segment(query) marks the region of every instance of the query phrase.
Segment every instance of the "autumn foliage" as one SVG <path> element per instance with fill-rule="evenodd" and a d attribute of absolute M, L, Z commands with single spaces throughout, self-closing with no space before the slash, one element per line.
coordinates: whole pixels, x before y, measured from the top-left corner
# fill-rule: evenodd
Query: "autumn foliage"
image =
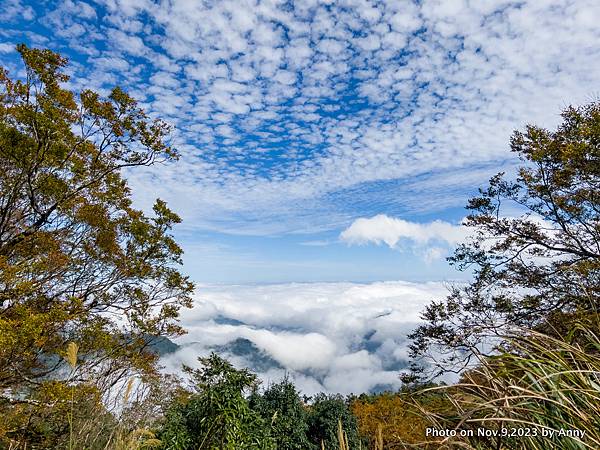
<path fill-rule="evenodd" d="M 4 69 L 0 69 L 0 415 L 0 439 L 7 439 L 17 445 L 26 433 L 32 433 L 45 411 L 59 412 L 65 402 L 74 403 L 78 397 L 65 384 L 77 385 L 77 389 L 95 389 L 101 397 L 122 380 L 132 375 L 147 376 L 155 371 L 155 355 L 145 350 L 152 336 L 179 334 L 183 331 L 176 323 L 179 308 L 189 306 L 193 284 L 178 271 L 182 252 L 168 232 L 180 219 L 160 200 L 155 201 L 153 217 L 132 207 L 129 188 L 121 172 L 176 158 L 177 154 L 167 143 L 169 128 L 163 121 L 150 119 L 125 92 L 116 87 L 106 99 L 87 89 L 77 96 L 61 86 L 69 77 L 62 71 L 67 61 L 49 50 L 32 49 L 22 45 L 17 47 L 25 66 L 25 79 L 11 79 Z M 77 365 L 70 371 L 63 357 L 70 342 L 77 342 L 80 357 Z"/>
<path fill-rule="evenodd" d="M 424 416 L 423 411 L 434 411 L 439 414 L 452 414 L 452 405 L 444 393 L 434 392 L 423 392 L 405 390 L 396 393 L 388 392 L 376 395 L 362 395 L 353 401 L 351 406 L 352 412 L 356 416 L 360 434 L 368 439 L 368 448 L 376 450 L 391 449 L 403 449 L 410 445 L 422 444 L 420 448 L 438 448 L 436 441 L 441 440 L 428 437 L 426 431 L 433 424 Z M 424 385 L 419 389 L 425 389 Z"/>

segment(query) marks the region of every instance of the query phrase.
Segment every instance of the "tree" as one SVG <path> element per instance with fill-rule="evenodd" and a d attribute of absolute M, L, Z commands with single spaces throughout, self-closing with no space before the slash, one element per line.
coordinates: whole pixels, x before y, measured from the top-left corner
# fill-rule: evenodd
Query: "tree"
<path fill-rule="evenodd" d="M 34 410 L 29 404 L 20 403 L 12 405 L 8 413 L 3 414 L 2 420 L 8 431 L 0 442 L 0 448 L 27 448 L 56 449 L 69 448 L 70 440 L 76 442 L 78 448 L 83 447 L 92 450 L 105 448 L 112 430 L 116 427 L 116 421 L 114 416 L 110 414 L 102 404 L 101 394 L 92 386 L 81 384 L 72 389 L 64 383 L 53 381 L 44 383 L 34 390 L 28 400 L 37 403 Z M 18 433 L 12 432 L 13 428 L 20 431 Z M 77 404 L 77 408 L 72 408 L 73 404 Z"/>
<path fill-rule="evenodd" d="M 251 409 L 244 395 L 245 391 L 251 390 L 257 386 L 257 377 L 246 369 L 238 370 L 225 360 L 214 353 L 207 357 L 198 359 L 203 364 L 200 369 L 184 368 L 191 377 L 195 392 L 182 402 L 176 403 L 167 414 L 166 420 L 158 435 L 165 450 L 244 449 L 274 449 L 274 444 L 268 433 L 268 427 L 259 414 Z"/>
<path fill-rule="evenodd" d="M 275 441 L 277 450 L 304 450 L 312 448 L 307 437 L 308 426 L 307 421 L 307 410 L 292 382 L 287 377 L 279 383 L 269 386 L 262 394 L 255 391 L 249 398 L 250 407 L 259 413 L 265 422 L 270 425 L 270 434 Z"/>
<path fill-rule="evenodd" d="M 427 441 L 436 441 L 442 439 L 432 439 L 427 437 L 426 429 L 432 425 L 423 415 L 423 411 L 434 411 L 439 415 L 451 415 L 453 411 L 443 393 L 432 392 L 419 392 L 420 390 L 407 390 L 396 393 L 387 392 L 375 395 L 363 394 L 351 402 L 351 410 L 357 420 L 360 435 L 368 438 L 369 447 L 377 450 L 390 449 L 402 449 L 421 444 L 418 448 L 439 448 L 441 444 Z"/>
<path fill-rule="evenodd" d="M 321 448 L 321 442 L 328 449 L 334 449 L 341 448 L 340 441 L 338 436 L 339 424 L 341 422 L 342 429 L 346 436 L 350 449 L 359 448 L 359 439 L 356 419 L 350 410 L 349 405 L 341 395 L 329 395 L 321 393 L 315 396 L 309 410 L 308 423 L 308 436 L 310 440 L 315 448 Z"/>
<path fill-rule="evenodd" d="M 11 80 L 6 70 L 0 68 L 0 394 L 3 398 L 0 415 L 5 417 L 9 408 L 17 403 L 33 405 L 32 394 L 49 379 L 59 380 L 66 373 L 63 358 L 69 341 L 78 342 L 80 355 L 71 383 L 94 382 L 102 393 L 133 372 L 148 373 L 153 371 L 156 356 L 146 350 L 150 336 L 177 335 L 183 332 L 176 322 L 179 309 L 191 305 L 192 283 L 178 271 L 182 251 L 170 234 L 170 228 L 181 220 L 160 200 L 155 201 L 153 218 L 132 207 L 129 188 L 121 172 L 177 159 L 177 152 L 166 143 L 170 127 L 161 120 L 151 120 L 124 91 L 116 87 L 106 99 L 87 89 L 77 96 L 61 86 L 70 78 L 62 71 L 68 61 L 54 52 L 18 45 L 25 67 L 25 79 Z"/>
<path fill-rule="evenodd" d="M 436 367 L 442 371 L 463 368 L 474 351 L 482 350 L 481 343 L 489 336 L 497 344 L 505 334 L 517 327 L 542 329 L 557 336 L 566 332 L 574 321 L 584 321 L 591 327 L 598 327 L 598 303 L 600 287 L 600 104 L 596 102 L 579 108 L 569 107 L 562 114 L 563 122 L 554 132 L 531 125 L 523 132 L 514 132 L 510 145 L 523 164 L 514 179 L 507 179 L 502 172 L 491 179 L 488 187 L 480 191 L 480 196 L 470 200 L 467 207 L 470 211 L 466 225 L 474 229 L 473 238 L 459 247 L 450 259 L 460 270 L 473 269 L 474 281 L 465 287 L 454 287 L 448 299 L 431 303 L 423 313 L 424 324 L 413 333 L 412 357 L 419 358 L 432 354 L 437 355 Z"/>

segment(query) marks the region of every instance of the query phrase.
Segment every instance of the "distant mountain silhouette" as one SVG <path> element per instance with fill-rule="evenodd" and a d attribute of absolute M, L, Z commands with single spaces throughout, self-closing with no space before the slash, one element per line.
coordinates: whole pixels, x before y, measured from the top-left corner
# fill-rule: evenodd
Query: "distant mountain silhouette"
<path fill-rule="evenodd" d="M 171 341 L 169 338 L 161 336 L 152 336 L 148 335 L 145 341 L 149 343 L 149 350 L 161 356 L 176 352 L 180 347 L 179 345 Z"/>
<path fill-rule="evenodd" d="M 233 341 L 221 346 L 217 346 L 213 348 L 216 353 L 227 353 L 244 358 L 248 364 L 248 368 L 254 371 L 260 372 L 264 372 L 270 369 L 276 368 L 283 369 L 284 367 L 280 365 L 277 361 L 261 350 L 251 341 L 245 338 L 238 338 Z"/>

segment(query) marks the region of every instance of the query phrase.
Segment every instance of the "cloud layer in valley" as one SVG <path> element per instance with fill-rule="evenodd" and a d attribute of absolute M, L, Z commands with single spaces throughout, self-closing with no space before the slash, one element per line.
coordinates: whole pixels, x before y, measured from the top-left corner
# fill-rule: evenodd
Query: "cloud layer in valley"
<path fill-rule="evenodd" d="M 261 379 L 267 383 L 278 381 L 288 372 L 302 391 L 309 395 L 320 391 L 349 393 L 400 387 L 399 372 L 407 363 L 407 334 L 419 321 L 419 314 L 425 304 L 432 300 L 441 298 L 447 294 L 446 286 L 441 283 L 382 282 L 367 284 L 345 283 L 321 283 L 266 285 L 200 286 L 194 308 L 183 313 L 182 323 L 189 333 L 176 342 L 182 346 L 178 351 L 163 358 L 162 362 L 168 371 L 177 372 L 182 364 L 197 365 L 196 357 L 216 350 L 240 366 L 248 366 L 259 372 Z"/>

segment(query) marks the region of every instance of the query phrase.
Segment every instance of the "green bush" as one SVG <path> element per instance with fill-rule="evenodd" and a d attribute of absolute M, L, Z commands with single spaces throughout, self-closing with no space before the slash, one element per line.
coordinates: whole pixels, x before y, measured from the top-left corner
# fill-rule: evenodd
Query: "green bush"
<path fill-rule="evenodd" d="M 312 448 L 307 436 L 308 429 L 307 416 L 307 409 L 290 379 L 286 378 L 282 381 L 270 386 L 261 394 L 255 391 L 249 399 L 251 408 L 259 413 L 269 426 L 271 435 L 275 441 L 278 450 L 306 450 Z"/>
<path fill-rule="evenodd" d="M 350 449 L 358 449 L 360 445 L 360 441 L 358 433 L 358 428 L 355 416 L 351 412 L 349 405 L 341 395 L 328 395 L 320 393 L 315 396 L 309 409 L 308 422 L 309 429 L 308 434 L 310 442 L 317 448 L 321 448 L 322 441 L 326 449 L 337 449 L 341 447 L 339 442 L 338 433 L 338 428 L 340 421 L 344 432 L 345 432 Z"/>
<path fill-rule="evenodd" d="M 245 369 L 241 370 L 236 369 L 227 361 L 213 353 L 209 357 L 198 359 L 203 363 L 203 367 L 199 369 L 186 368 L 194 383 L 195 392 L 186 399 L 174 405 L 168 413 L 165 422 L 157 434 L 164 450 L 199 450 L 220 449 L 237 450 L 241 449 L 266 450 L 275 448 L 273 440 L 269 437 L 267 425 L 257 412 L 251 410 L 243 393 L 257 385 L 256 376 Z"/>

